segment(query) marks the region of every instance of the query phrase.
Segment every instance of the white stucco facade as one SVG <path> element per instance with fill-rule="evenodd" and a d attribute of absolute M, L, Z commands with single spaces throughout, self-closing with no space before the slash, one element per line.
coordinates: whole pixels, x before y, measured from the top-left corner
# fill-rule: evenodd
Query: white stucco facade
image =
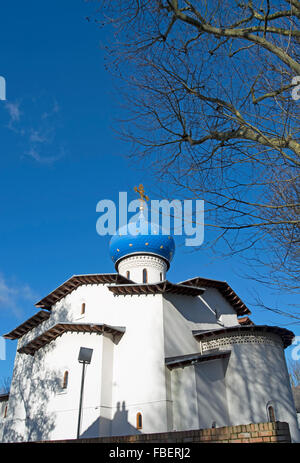
<path fill-rule="evenodd" d="M 118 272 L 122 275 L 128 278 L 137 283 L 155 283 L 166 280 L 167 265 L 165 260 L 153 255 L 133 255 L 126 258 L 122 259 L 118 266 Z M 146 281 L 142 280 L 146 279 Z"/>
<path fill-rule="evenodd" d="M 76 438 L 82 366 L 77 360 L 80 347 L 93 348 L 92 362 L 86 369 L 80 437 L 92 437 L 206 428 L 268 421 L 268 405 L 272 404 L 277 421 L 289 422 L 293 442 L 300 441 L 296 414 L 284 356 L 284 345 L 280 331 L 240 326 L 236 309 L 215 285 L 203 285 L 202 294 L 195 295 L 186 285 L 167 285 L 158 278 L 162 271 L 165 281 L 166 265 L 162 259 L 126 259 L 118 268 L 120 275 L 126 276 L 126 272 L 130 271 L 131 282 L 100 283 L 81 283 L 72 289 L 72 279 L 54 292 L 56 300 L 47 310 L 50 317 L 20 335 L 24 330 L 14 331 L 10 338 L 18 337 L 18 351 L 16 356 L 7 414 L 3 425 L 2 442 L 31 441 Z M 142 283 L 139 272 L 147 264 L 149 284 Z M 56 327 L 62 324 L 72 327 L 53 339 Z M 98 332 L 92 332 L 94 325 L 108 327 Z M 65 372 L 69 372 L 67 386 L 62 388 Z M 137 413 L 142 415 L 142 427 L 137 426 Z M 44 339 L 41 348 L 39 339 Z"/>

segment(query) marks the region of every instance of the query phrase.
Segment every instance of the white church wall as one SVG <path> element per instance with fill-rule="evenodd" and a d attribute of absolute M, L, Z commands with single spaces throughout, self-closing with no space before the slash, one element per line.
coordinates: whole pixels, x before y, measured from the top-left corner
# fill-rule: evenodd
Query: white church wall
<path fill-rule="evenodd" d="M 124 324 L 126 324 L 126 317 L 120 318 L 120 311 L 118 308 L 121 297 L 116 297 L 108 289 L 106 285 L 82 285 L 70 294 L 63 298 L 54 305 L 52 309 L 50 318 L 24 336 L 21 341 L 21 345 L 25 344 L 56 323 L 66 321 L 83 322 L 87 323 L 91 322 L 104 323 L 119 326 L 123 323 L 119 320 L 124 319 Z M 238 325 L 237 318 L 235 311 L 226 300 L 222 297 L 218 291 L 213 288 L 208 288 L 201 297 L 191 297 L 176 295 L 168 295 L 167 297 L 169 308 L 172 304 L 175 307 L 177 320 L 175 324 L 181 325 L 184 320 L 188 330 L 199 329 L 207 330 L 214 329 L 224 326 L 216 319 L 215 311 L 217 310 L 219 316 L 223 317 L 228 316 L 227 321 L 231 320 L 231 325 Z M 189 354 L 196 344 L 192 340 L 189 345 L 183 348 L 184 354 L 187 347 Z M 124 298 L 125 305 L 132 305 L 133 297 L 128 296 Z M 85 314 L 81 315 L 81 309 L 82 303 L 85 303 Z M 172 313 L 167 323 L 173 323 L 171 319 Z M 133 296 L 139 300 L 142 296 Z M 146 297 L 156 297 L 154 296 L 143 296 Z"/>
<path fill-rule="evenodd" d="M 219 317 L 229 317 L 222 320 L 227 322 L 231 321 L 231 326 L 238 325 L 236 312 L 217 290 L 209 287 L 201 297 L 195 297 L 169 294 L 164 296 L 164 322 L 165 354 L 166 357 L 199 352 L 199 344 L 192 335 L 192 330 L 209 330 L 221 328 L 224 325 L 217 321 L 215 311 L 217 311 Z"/>
<path fill-rule="evenodd" d="M 126 326 L 126 332 L 115 349 L 114 358 L 114 381 L 112 409 L 112 432 L 121 434 L 131 432 L 136 428 L 136 413 L 141 412 L 143 416 L 143 427 L 142 432 L 152 432 L 165 430 L 166 422 L 166 396 L 165 392 L 163 331 L 162 318 L 162 297 L 159 295 L 115 297 L 105 286 L 88 285 L 79 288 L 70 295 L 68 303 L 72 308 L 72 317 L 76 321 L 75 315 L 79 313 L 81 301 L 86 302 L 86 315 L 79 321 L 104 323 L 116 326 Z M 65 303 L 61 301 L 61 307 Z"/>
<path fill-rule="evenodd" d="M 228 425 L 229 421 L 226 389 L 225 380 L 225 373 L 227 366 L 227 359 L 216 359 L 216 360 L 195 364 L 196 384 L 198 408 L 199 420 L 199 428 L 209 428 L 213 426 L 220 427 Z"/>
<path fill-rule="evenodd" d="M 167 431 L 173 431 L 174 429 L 174 415 L 172 393 L 172 373 L 170 369 L 166 367 L 165 368 L 165 374 L 166 388 L 167 408 Z"/>
<path fill-rule="evenodd" d="M 18 349 L 43 333 L 54 325 L 61 322 L 69 322 L 74 321 L 77 315 L 73 302 L 76 298 L 76 294 L 77 289 L 70 294 L 63 298 L 57 303 L 53 306 L 50 312 L 50 317 L 46 320 L 31 330 L 20 338 L 18 342 Z"/>
<path fill-rule="evenodd" d="M 261 337 L 255 335 L 247 341 L 240 336 L 231 340 L 231 354 L 225 377 L 229 419 L 229 425 L 255 423 L 269 421 L 267 410 L 267 405 L 272 404 L 275 409 L 276 421 L 288 421 L 293 441 L 299 441 L 299 435 L 292 396 L 283 349 L 280 344 L 280 338 L 267 334 Z"/>
<path fill-rule="evenodd" d="M 127 277 L 127 272 L 130 272 L 129 278 L 134 282 L 139 283 L 143 283 L 143 269 L 147 269 L 147 283 L 157 283 L 166 279 L 167 266 L 166 262 L 162 259 L 156 256 L 146 255 L 133 255 L 129 257 L 122 259 L 118 265 L 118 272 L 123 276 Z"/>
<path fill-rule="evenodd" d="M 177 310 L 184 318 L 190 330 L 211 330 L 221 328 L 224 326 L 234 326 L 238 324 L 237 314 L 233 308 L 219 292 L 219 291 L 214 288 L 207 288 L 203 294 L 203 295 L 195 297 L 178 295 L 172 294 L 168 294 L 166 298 Z"/>
<path fill-rule="evenodd" d="M 25 420 L 27 414 L 27 423 L 30 424 L 30 413 L 34 406 L 34 402 L 32 403 L 29 398 L 30 396 L 30 382 L 31 378 L 34 378 L 33 363 L 31 358 L 24 361 L 18 353 L 16 355 L 11 386 L 7 415 L 4 425 L 3 434 L 3 442 L 20 441 L 25 440 L 28 434 L 25 428 Z M 22 391 L 22 398 L 20 395 L 20 391 Z"/>
<path fill-rule="evenodd" d="M 236 320 L 236 314 L 229 304 L 216 290 L 208 289 L 201 298 L 172 295 L 154 295 L 114 296 L 105 285 L 82 285 L 54 305 L 49 319 L 19 340 L 18 347 L 31 340 L 56 323 L 66 321 L 81 323 L 104 323 L 108 325 L 126 327 L 125 334 L 114 343 L 110 336 L 85 333 L 66 333 L 35 353 L 34 357 L 17 353 L 15 364 L 4 440 L 31 440 L 76 438 L 81 372 L 81 367 L 77 359 L 80 346 L 94 348 L 92 364 L 87 367 L 83 408 L 82 437 L 159 432 L 175 429 L 179 430 L 210 426 L 214 420 L 217 425 L 242 424 L 267 420 L 266 407 L 269 401 L 273 401 L 277 420 L 289 422 L 294 440 L 297 439 L 296 419 L 282 347 L 268 334 L 272 342 L 230 343 L 226 348 L 232 349 L 224 383 L 221 366 L 225 361 L 216 361 L 182 369 L 166 370 L 165 357 L 200 352 L 199 344 L 192 335 L 192 329 L 215 329 L 222 326 L 217 322 L 214 310 Z M 69 382 L 67 391 L 61 391 L 62 374 L 69 370 Z M 137 430 L 136 413 L 142 413 L 143 425 L 141 430 Z M 215 405 L 203 413 L 206 403 Z M 85 302 L 85 313 L 81 314 L 81 304 Z M 227 418 L 226 395 L 228 407 L 228 423 Z"/>
<path fill-rule="evenodd" d="M 101 376 L 104 336 L 92 333 L 66 333 L 55 341 L 55 347 L 51 350 L 47 359 L 47 365 L 49 369 L 59 368 L 61 381 L 65 371 L 69 371 L 68 386 L 65 390 L 60 387 L 58 391 L 49 403 L 48 408 L 49 412 L 56 416 L 55 428 L 51 434 L 51 439 L 76 438 L 77 432 L 78 414 L 81 382 L 82 370 L 82 365 L 78 361 L 78 356 L 80 347 L 85 347 L 93 349 L 91 364 L 86 366 L 85 372 L 84 387 L 82 410 L 81 435 L 86 433 L 89 428 L 91 435 L 94 431 L 94 424 L 99 417 L 101 400 Z M 95 431 L 94 436 L 99 435 Z"/>
<path fill-rule="evenodd" d="M 115 348 L 113 402 L 115 407 L 112 425 L 112 435 L 134 433 L 136 425 L 136 414 L 140 412 L 143 418 L 143 427 L 140 433 L 165 431 L 167 427 L 166 395 L 165 378 L 162 295 L 143 295 L 128 297 L 118 297 L 118 318 L 121 324 L 126 325 L 126 333 Z"/>
<path fill-rule="evenodd" d="M 100 409 L 100 413 L 99 426 L 97 430 L 95 426 L 96 436 L 107 436 L 111 435 L 112 409 L 113 404 L 112 400 L 113 400 L 112 394 L 113 388 L 113 379 L 114 345 L 113 338 L 110 334 L 109 336 L 103 336 L 102 362 L 101 371 L 101 388 Z M 85 435 L 87 437 L 92 437 L 90 432 L 88 436 L 86 432 Z"/>
<path fill-rule="evenodd" d="M 10 394 L 7 413 L 7 417 L 4 424 L 3 433 L 3 442 L 18 441 L 24 440 L 27 436 L 27 432 L 25 432 L 25 423 L 26 413 L 29 419 L 31 415 L 28 413 L 33 404 L 29 399 L 30 395 L 30 382 L 34 375 L 32 357 L 24 360 L 21 355 L 17 353 L 15 359 L 13 374 L 10 390 Z M 20 390 L 22 394 L 20 397 Z"/>
<path fill-rule="evenodd" d="M 172 381 L 172 391 L 173 413 L 173 429 L 177 431 L 192 429 L 199 429 L 199 413 L 197 399 L 197 392 L 195 370 L 193 366 L 188 366 L 186 367 L 173 369 L 171 373 Z"/>
<path fill-rule="evenodd" d="M 0 420 L 0 444 L 3 440 L 3 432 L 5 424 L 5 418 L 1 417 Z"/>
<path fill-rule="evenodd" d="M 184 302 L 186 306 L 186 299 L 190 299 L 191 303 L 193 298 L 189 297 L 175 296 L 173 294 L 171 298 L 170 295 L 164 297 L 163 301 L 164 335 L 165 357 L 169 357 L 199 352 L 199 344 L 194 337 L 189 322 L 178 309 Z"/>
<path fill-rule="evenodd" d="M 50 319 L 39 329 L 27 336 L 26 342 L 41 333 L 46 327 L 65 320 L 81 323 L 104 323 L 109 325 L 126 327 L 126 331 L 119 342 L 108 356 L 103 370 L 103 375 L 108 375 L 113 386 L 110 399 L 109 386 L 105 391 L 99 392 L 103 400 L 101 408 L 102 420 L 100 417 L 99 400 L 97 412 L 93 413 L 86 410 L 83 414 L 91 413 L 91 417 L 83 420 L 84 436 L 90 436 L 98 429 L 102 436 L 110 432 L 114 434 L 130 434 L 138 432 L 157 432 L 166 430 L 167 422 L 163 331 L 162 296 L 158 295 L 117 297 L 112 294 L 105 285 L 83 285 L 54 305 Z M 59 436 L 63 438 L 68 427 L 58 424 L 55 432 L 51 437 Z M 136 431 L 136 415 L 139 411 L 143 415 L 143 427 L 141 431 Z M 71 422 L 72 413 L 64 409 L 65 417 L 63 421 Z M 94 376 L 101 384 L 101 366 L 99 362 L 99 371 Z M 81 305 L 85 302 L 85 315 L 80 315 Z M 55 355 L 62 358 L 66 355 L 58 350 Z M 113 377 L 108 369 L 113 362 Z M 53 411 L 58 406 L 57 400 L 52 406 Z M 60 338 L 63 344 L 66 335 Z M 77 334 L 69 334 L 76 338 Z M 95 417 L 95 424 L 91 423 Z M 75 380 L 78 381 L 78 373 Z M 90 408 L 86 403 L 86 409 Z"/>
<path fill-rule="evenodd" d="M 196 374 L 193 366 L 175 369 L 171 372 L 172 380 L 172 386 L 168 398 L 173 404 L 173 413 L 174 429 L 180 430 L 206 426 L 210 427 L 214 421 L 225 426 L 228 422 L 228 414 L 224 374 L 224 364 L 222 360 L 212 362 L 200 363 L 196 369 Z M 213 311 L 218 307 L 218 313 L 232 317 L 233 324 L 237 324 L 237 316 L 233 309 L 216 290 L 210 289 L 205 293 L 206 299 L 202 298 L 173 295 L 165 296 L 163 300 L 164 314 L 164 325 L 165 357 L 184 355 L 201 351 L 198 343 L 192 334 L 192 329 L 212 329 L 221 328 Z"/>
<path fill-rule="evenodd" d="M 2 441 L 3 437 L 3 432 L 5 425 L 7 421 L 7 416 L 6 418 L 7 413 L 8 399 L 1 399 L 0 404 L 0 442 Z"/>
<path fill-rule="evenodd" d="M 172 383 L 173 416 L 174 418 L 173 429 L 178 430 L 211 428 L 213 424 L 218 427 L 227 426 L 229 421 L 225 381 L 225 373 L 226 365 L 222 359 L 187 366 L 183 368 L 176 368 L 171 371 Z"/>
<path fill-rule="evenodd" d="M 236 311 L 217 289 L 213 288 L 206 288 L 206 289 L 203 295 L 198 297 L 203 303 L 206 307 L 208 309 L 215 311 L 217 319 L 217 323 L 222 326 L 231 326 L 238 325 L 238 321 Z M 207 329 L 213 329 L 212 327 Z"/>
<path fill-rule="evenodd" d="M 94 350 L 91 364 L 86 368 L 82 423 L 82 433 L 94 423 L 99 418 L 101 382 L 94 379 L 100 377 L 102 357 L 102 349 L 103 335 L 83 333 L 66 333 L 38 351 L 32 356 L 24 354 L 17 354 L 12 383 L 8 414 L 10 422 L 4 434 L 4 440 L 8 441 L 23 440 L 42 440 L 72 438 L 76 438 L 82 366 L 78 362 L 79 347 L 88 347 Z M 66 389 L 61 388 L 65 371 L 68 371 L 68 385 Z"/>

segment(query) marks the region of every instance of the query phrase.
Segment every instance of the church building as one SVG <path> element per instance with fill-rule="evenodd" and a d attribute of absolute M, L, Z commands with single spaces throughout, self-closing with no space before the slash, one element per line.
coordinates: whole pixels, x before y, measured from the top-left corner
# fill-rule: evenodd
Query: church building
<path fill-rule="evenodd" d="M 256 325 L 249 319 L 250 311 L 228 283 L 199 276 L 175 283 L 166 279 L 175 251 L 173 236 L 163 234 L 159 226 L 148 222 L 141 211 L 138 221 L 119 230 L 110 241 L 110 254 L 116 270 L 112 273 L 74 275 L 38 302 L 36 314 L 3 337 L 18 341 L 10 393 L 1 426 L 2 442 L 53 440 L 177 431 L 274 421 L 288 422 L 293 442 L 300 441 L 296 411 L 283 350 L 293 342 L 294 333 L 278 326 Z M 78 360 L 81 348 L 89 349 L 91 357 L 88 363 Z"/>

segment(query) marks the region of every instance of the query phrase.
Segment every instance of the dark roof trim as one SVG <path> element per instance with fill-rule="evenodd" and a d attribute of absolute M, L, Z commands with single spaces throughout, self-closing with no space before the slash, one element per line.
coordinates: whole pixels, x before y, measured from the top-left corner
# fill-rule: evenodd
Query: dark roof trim
<path fill-rule="evenodd" d="M 117 273 L 111 274 L 100 274 L 78 275 L 74 275 L 69 279 L 45 297 L 34 305 L 37 307 L 40 307 L 49 310 L 51 310 L 52 305 L 54 304 L 77 288 L 82 285 L 93 284 L 100 284 L 123 283 L 127 283 L 132 281 Z"/>
<path fill-rule="evenodd" d="M 109 284 L 108 289 L 116 295 L 133 295 L 154 294 L 158 294 L 171 293 L 192 296 L 197 296 L 203 294 L 205 290 L 202 288 L 190 286 L 179 284 L 174 284 L 166 280 L 162 282 L 151 284 L 132 284 L 110 285 Z"/>
<path fill-rule="evenodd" d="M 4 394 L 0 394 L 0 402 L 7 401 L 9 398 L 9 393 L 2 393 Z"/>
<path fill-rule="evenodd" d="M 174 357 L 170 357 L 165 359 L 165 363 L 168 368 L 172 370 L 173 368 L 184 367 L 195 363 L 199 363 L 218 359 L 227 358 L 230 356 L 231 350 L 225 351 L 219 351 L 215 353 L 205 354 L 197 353 Z"/>
<path fill-rule="evenodd" d="M 245 325 L 254 325 L 253 321 L 248 317 L 246 316 L 244 317 L 242 317 L 238 319 L 238 322 L 239 324 L 244 326 Z"/>
<path fill-rule="evenodd" d="M 227 282 L 223 281 L 208 279 L 200 277 L 196 277 L 182 282 L 180 284 L 196 286 L 204 287 L 205 288 L 210 287 L 218 289 L 223 296 L 235 310 L 238 316 L 246 315 L 251 314 L 251 312 Z"/>
<path fill-rule="evenodd" d="M 50 317 L 50 313 L 47 311 L 40 310 L 42 311 L 37 312 L 34 316 L 30 318 L 7 334 L 3 335 L 4 338 L 13 340 L 17 339 L 21 337 L 25 334 L 30 331 L 37 326 Z"/>
<path fill-rule="evenodd" d="M 80 323 L 65 322 L 54 325 L 49 329 L 22 347 L 18 349 L 18 352 L 27 354 L 32 355 L 39 349 L 43 347 L 63 334 L 67 332 L 74 332 L 103 334 L 105 332 L 110 333 L 114 335 L 123 335 L 125 331 L 125 327 L 116 327 L 104 324 Z"/>
<path fill-rule="evenodd" d="M 213 336 L 216 336 L 222 334 L 226 334 L 235 332 L 240 333 L 250 333 L 254 332 L 271 333 L 278 335 L 281 339 L 285 348 L 289 346 L 292 342 L 294 338 L 294 333 L 286 329 L 275 326 L 261 325 L 241 325 L 219 329 L 208 331 L 203 331 L 197 330 L 193 331 L 194 337 L 198 340 L 204 341 Z"/>

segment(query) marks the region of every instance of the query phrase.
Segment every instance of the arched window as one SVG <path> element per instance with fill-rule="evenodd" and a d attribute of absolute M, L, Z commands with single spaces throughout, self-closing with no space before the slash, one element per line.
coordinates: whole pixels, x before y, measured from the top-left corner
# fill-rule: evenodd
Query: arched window
<path fill-rule="evenodd" d="M 160 281 L 164 280 L 163 279 L 162 272 L 160 272 Z"/>
<path fill-rule="evenodd" d="M 66 371 L 64 372 L 63 381 L 62 388 L 65 389 L 67 389 L 68 383 L 68 375 L 69 375 L 68 371 Z"/>
<path fill-rule="evenodd" d="M 137 429 L 142 429 L 142 415 L 139 411 L 139 413 L 137 413 L 136 418 L 136 425 Z"/>
<path fill-rule="evenodd" d="M 147 283 L 148 282 L 148 278 L 147 269 L 143 269 L 143 283 Z"/>
<path fill-rule="evenodd" d="M 127 271 L 126 274 L 126 278 L 129 279 L 130 279 L 130 271 Z"/>
<path fill-rule="evenodd" d="M 85 314 L 86 304 L 84 303 L 82 303 L 81 308 L 81 315 Z"/>
<path fill-rule="evenodd" d="M 270 422 L 274 422 L 276 421 L 275 412 L 273 404 L 268 404 L 267 408 L 268 416 L 268 421 Z"/>

